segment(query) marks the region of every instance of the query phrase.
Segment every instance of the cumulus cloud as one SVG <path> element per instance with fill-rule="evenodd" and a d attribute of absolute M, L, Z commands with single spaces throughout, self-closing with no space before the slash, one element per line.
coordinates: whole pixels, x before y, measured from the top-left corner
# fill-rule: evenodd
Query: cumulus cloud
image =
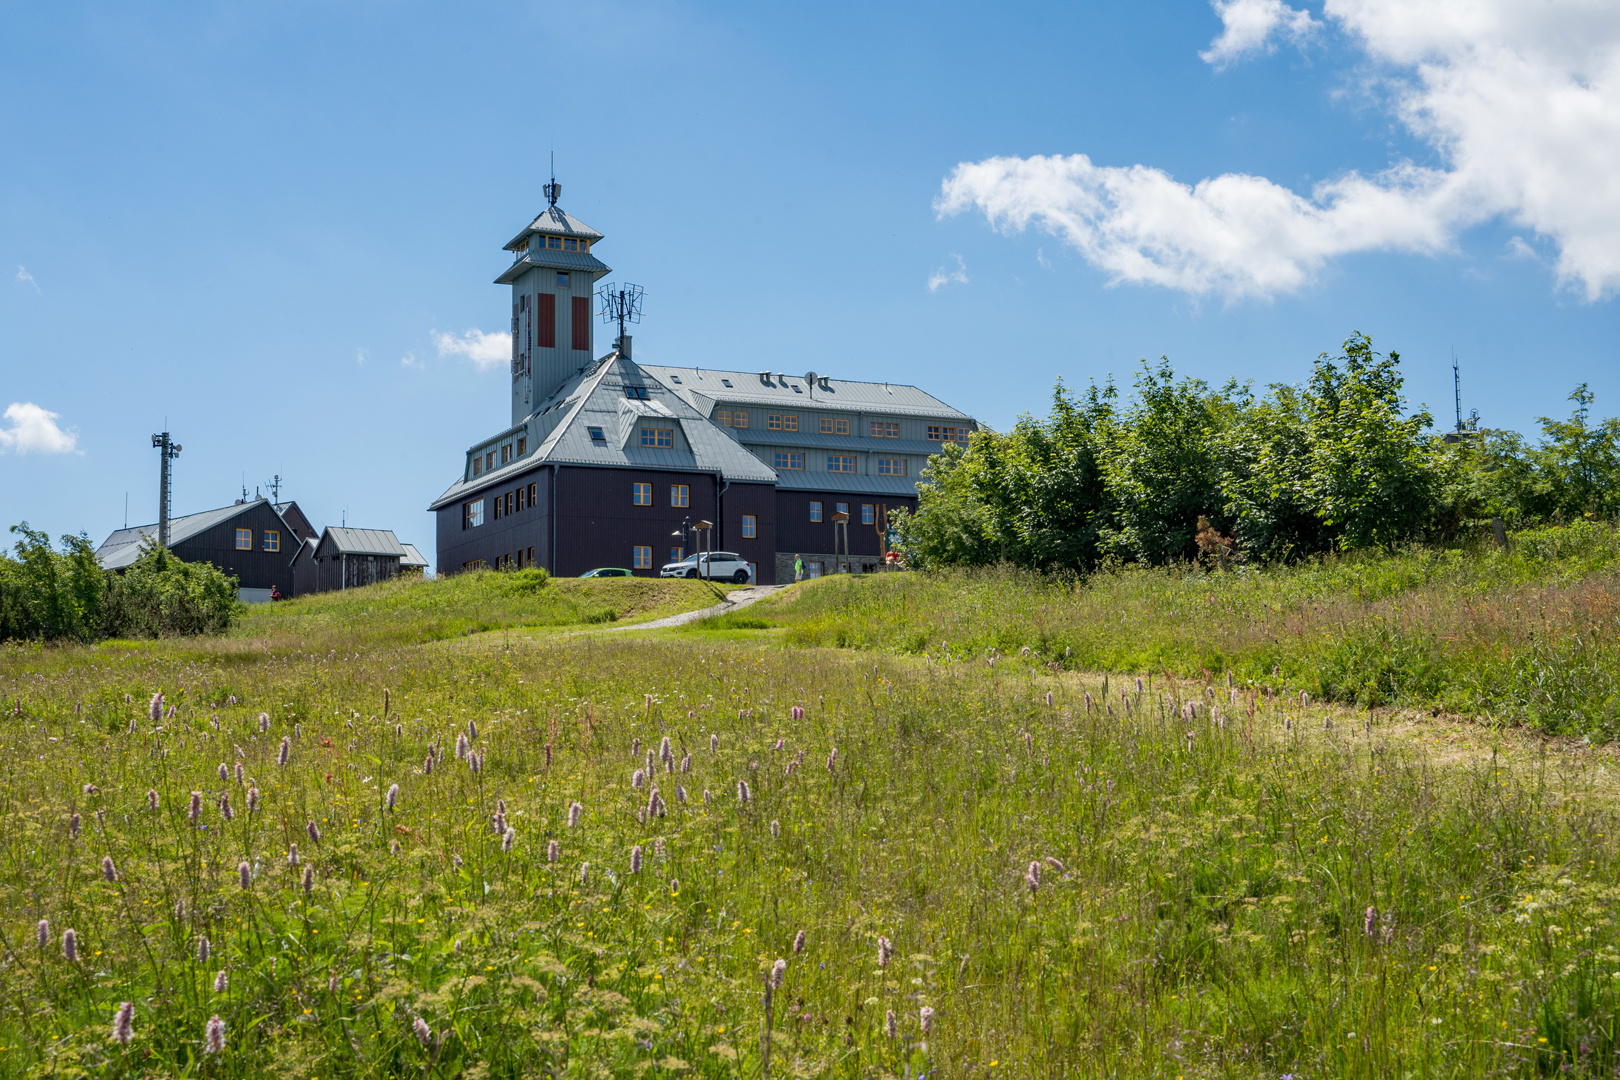
<path fill-rule="evenodd" d="M 421 370 L 425 370 L 425 362 L 415 357 L 414 352 L 409 352 L 400 359 L 400 365 L 408 369 Z M 441 347 L 441 356 L 444 350 Z"/>
<path fill-rule="evenodd" d="M 1620 6 L 1604 0 L 1574 0 L 1554 5 L 1532 0 L 1481 0 L 1412 4 L 1405 0 L 1327 0 L 1325 16 L 1365 51 L 1395 116 L 1433 149 L 1439 169 L 1399 162 L 1371 177 L 1353 171 L 1302 195 L 1262 177 L 1231 173 L 1186 184 L 1151 166 L 1098 166 L 1083 154 L 994 159 L 959 165 L 945 180 L 935 209 L 943 216 L 977 208 L 997 228 L 1015 231 L 1033 226 L 1057 235 L 1118 282 L 1149 284 L 1232 298 L 1272 296 L 1301 289 L 1331 259 L 1359 252 L 1391 250 L 1430 254 L 1450 249 L 1463 229 L 1486 220 L 1501 219 L 1549 241 L 1559 282 L 1595 301 L 1620 290 L 1620 143 Z M 1231 24 L 1210 50 L 1218 55 Z"/>
<path fill-rule="evenodd" d="M 1256 53 L 1275 49 L 1274 39 L 1280 38 L 1296 43 L 1303 42 L 1322 25 L 1313 19 L 1308 11 L 1293 9 L 1281 0 L 1213 0 L 1213 7 L 1223 23 L 1223 31 L 1199 57 L 1218 68 Z"/>
<path fill-rule="evenodd" d="M 35 288 L 37 293 L 42 293 L 34 278 L 23 266 L 19 265 L 15 277 L 16 282 L 27 284 Z"/>
<path fill-rule="evenodd" d="M 0 428 L 0 450 L 11 450 L 17 453 L 77 453 L 77 431 L 64 431 L 56 422 L 60 416 L 32 403 L 13 402 L 2 415 L 8 426 Z"/>
<path fill-rule="evenodd" d="M 960 254 L 952 253 L 949 258 L 955 261 L 954 268 L 948 263 L 936 269 L 930 276 L 927 283 L 928 289 L 932 294 L 948 283 L 967 284 L 969 280 L 965 270 L 965 262 Z"/>
<path fill-rule="evenodd" d="M 481 371 L 495 370 L 510 360 L 512 345 L 510 332 L 496 332 L 488 333 L 475 329 L 469 329 L 459 338 L 449 333 L 435 332 L 432 337 L 440 357 L 458 355 L 470 361 Z"/>

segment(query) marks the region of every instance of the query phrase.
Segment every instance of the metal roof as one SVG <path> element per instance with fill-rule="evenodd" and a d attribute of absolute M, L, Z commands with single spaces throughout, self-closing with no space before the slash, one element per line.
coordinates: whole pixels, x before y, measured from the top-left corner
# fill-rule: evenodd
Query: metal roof
<path fill-rule="evenodd" d="M 896 477 L 862 474 L 832 473 L 804 470 L 780 470 L 778 474 L 777 486 L 779 490 L 819 491 L 856 495 L 882 495 L 915 497 L 917 493 L 917 478 Z"/>
<path fill-rule="evenodd" d="M 973 418 L 912 385 L 860 381 L 821 377 L 812 389 L 801 376 L 771 374 L 767 383 L 758 372 L 739 372 L 694 368 L 642 365 L 643 369 L 653 375 L 681 397 L 707 413 L 707 409 L 698 405 L 698 398 L 724 403 L 932 417 L 969 422 Z"/>
<path fill-rule="evenodd" d="M 404 556 L 408 553 L 392 531 L 328 526 L 324 532 L 318 551 L 327 554 L 356 554 L 361 555 Z"/>
<path fill-rule="evenodd" d="M 103 569 L 113 570 L 126 568 L 134 563 L 139 556 L 142 541 L 149 538 L 155 543 L 159 526 L 153 524 L 115 530 L 96 551 L 96 556 Z M 261 497 L 250 501 L 170 519 L 169 526 L 169 540 L 170 548 L 260 505 L 269 503 L 267 499 Z M 272 505 L 271 509 L 280 517 L 279 511 Z"/>
<path fill-rule="evenodd" d="M 774 431 L 762 428 L 726 429 L 740 442 L 758 452 L 775 446 L 880 454 L 884 453 L 929 455 L 940 453 L 942 443 L 930 441 L 872 437 L 853 435 L 823 435 L 818 433 Z"/>
<path fill-rule="evenodd" d="M 611 272 L 611 268 L 589 253 L 577 252 L 555 251 L 548 249 L 526 251 L 515 263 L 495 279 L 496 284 L 510 284 L 527 271 L 537 268 L 548 268 L 591 273 L 599 275 Z"/>
<path fill-rule="evenodd" d="M 506 249 L 514 249 L 526 237 L 535 233 L 583 238 L 593 241 L 603 239 L 603 235 L 554 205 L 550 205 L 544 210 L 525 228 L 506 245 Z"/>
<path fill-rule="evenodd" d="M 429 566 L 429 562 L 414 545 L 407 543 L 401 544 L 407 554 L 401 560 L 401 567 L 408 567 L 412 566 L 425 568 Z"/>
<path fill-rule="evenodd" d="M 565 382 L 526 422 L 535 451 L 474 479 L 457 481 L 428 507 L 433 511 L 508 481 L 513 477 L 543 464 L 557 464 L 714 472 L 731 481 L 769 483 L 776 481 L 776 473 L 678 394 L 632 361 L 613 352 Z M 680 429 L 682 445 L 666 449 L 642 447 L 635 436 L 640 417 L 656 417 Z M 646 400 L 626 398 L 626 385 L 646 387 L 650 395 Z M 601 428 L 605 439 L 592 440 L 589 428 Z"/>

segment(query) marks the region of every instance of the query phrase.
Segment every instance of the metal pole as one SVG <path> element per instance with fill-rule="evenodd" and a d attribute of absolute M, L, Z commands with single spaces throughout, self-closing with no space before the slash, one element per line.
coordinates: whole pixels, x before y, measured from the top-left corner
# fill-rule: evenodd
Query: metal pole
<path fill-rule="evenodd" d="M 169 544 L 169 522 L 171 507 L 170 491 L 171 467 L 172 459 L 179 456 L 182 448 L 177 444 L 173 443 L 168 432 L 152 435 L 152 447 L 160 449 L 160 499 L 158 533 L 158 542 L 161 547 L 167 548 Z"/>

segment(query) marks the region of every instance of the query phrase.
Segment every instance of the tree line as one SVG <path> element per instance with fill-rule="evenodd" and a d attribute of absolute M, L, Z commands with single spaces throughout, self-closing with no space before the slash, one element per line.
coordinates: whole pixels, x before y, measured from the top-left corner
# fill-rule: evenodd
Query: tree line
<path fill-rule="evenodd" d="M 157 637 L 222 632 L 229 626 L 237 610 L 237 580 L 208 563 L 187 563 L 153 542 L 145 546 L 134 563 L 120 573 L 102 569 L 86 536 L 62 536 L 60 550 L 53 548 L 47 535 L 21 523 L 10 530 L 19 536 L 10 555 L 0 550 L 0 642 L 14 640 L 89 642 L 105 638 Z"/>
<path fill-rule="evenodd" d="M 1076 395 L 1059 382 L 1047 418 L 1022 417 L 1011 432 L 977 431 L 965 449 L 948 443 L 924 471 L 916 513 L 899 517 L 900 545 L 920 567 L 1009 564 L 1032 569 L 1085 572 L 1111 562 L 1162 564 L 1200 559 L 1219 564 L 1290 561 L 1331 552 L 1477 538 L 1499 518 L 1504 529 L 1578 519 L 1611 520 L 1620 515 L 1620 419 L 1592 420 L 1593 396 L 1584 383 L 1569 397 L 1576 408 L 1567 420 L 1539 418 L 1540 436 L 1534 443 L 1513 431 L 1436 432 L 1427 410 L 1407 411 L 1398 353 L 1378 354 L 1366 334 L 1355 333 L 1337 356 L 1320 355 L 1303 385 L 1273 384 L 1260 394 L 1234 380 L 1215 390 L 1202 380 L 1177 376 L 1168 360 L 1143 365 L 1127 399 L 1111 379 Z"/>

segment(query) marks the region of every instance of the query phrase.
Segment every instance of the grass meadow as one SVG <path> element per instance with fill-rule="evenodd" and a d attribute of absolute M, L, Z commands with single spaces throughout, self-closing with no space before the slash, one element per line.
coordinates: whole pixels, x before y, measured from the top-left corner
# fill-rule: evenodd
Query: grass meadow
<path fill-rule="evenodd" d="M 504 580 L 434 582 L 257 612 L 228 637 L 0 651 L 0 1075 L 119 1077 L 1152 1077 L 1173 1078 L 1611 1076 L 1620 1064 L 1620 885 L 1615 754 L 1578 738 L 1300 695 L 1310 671 L 1232 648 L 1183 660 L 1176 616 L 1110 605 L 1173 596 L 1204 634 L 1246 621 L 1198 598 L 1205 587 L 1254 613 L 1291 595 L 1295 613 L 1355 610 L 1340 588 L 1306 601 L 1317 567 L 1267 586 L 1120 575 L 1080 590 L 1012 580 L 1001 608 L 984 599 L 995 578 L 823 580 L 696 629 L 605 634 L 590 615 L 623 602 L 592 591 L 499 598 L 489 632 L 467 633 L 482 602 L 445 591 L 457 614 L 436 616 L 433 589 L 507 589 Z M 1480 599 L 1609 586 L 1602 558 L 1581 568 L 1455 567 L 1354 602 L 1401 604 L 1474 573 Z M 665 592 L 642 602 L 644 615 L 709 601 Z M 1099 662 L 1108 641 L 1136 664 Z"/>

